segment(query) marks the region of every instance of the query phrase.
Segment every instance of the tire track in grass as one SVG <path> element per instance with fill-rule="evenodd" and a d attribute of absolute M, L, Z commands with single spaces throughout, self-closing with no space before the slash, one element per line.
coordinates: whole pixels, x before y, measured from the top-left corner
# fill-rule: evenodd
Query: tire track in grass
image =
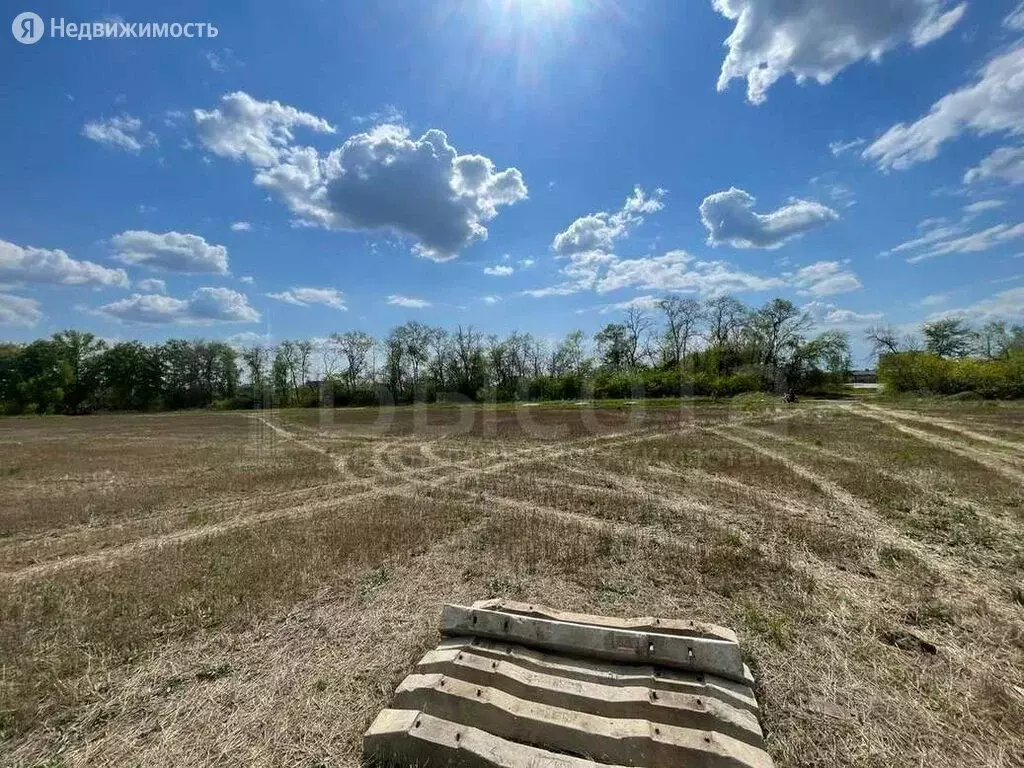
<path fill-rule="evenodd" d="M 932 547 L 906 535 L 888 523 L 872 504 L 851 494 L 836 483 L 778 452 L 750 440 L 726 432 L 722 429 L 707 429 L 707 431 L 741 445 L 779 462 L 795 474 L 804 478 L 835 499 L 850 513 L 860 531 L 868 532 L 878 547 L 898 547 L 910 552 L 944 579 L 949 584 L 959 585 L 966 596 L 989 603 L 988 609 L 1005 617 L 1016 613 L 1005 606 L 1005 597 L 998 586 L 977 577 L 978 573 L 965 567 L 965 563 L 937 551 Z M 856 413 L 856 409 L 838 404 L 836 407 Z"/>
<path fill-rule="evenodd" d="M 1024 455 L 1024 443 L 1020 443 L 1002 439 L 966 428 L 951 420 L 928 416 L 923 414 L 884 408 L 869 403 L 861 403 L 860 407 L 876 413 L 888 415 L 895 418 L 934 426 L 954 432 L 970 439 L 1010 450 L 1014 453 Z M 1014 460 L 1020 460 L 1015 456 L 1008 456 L 1007 459 Z"/>
<path fill-rule="evenodd" d="M 161 547 L 179 545 L 253 526 L 289 519 L 309 517 L 318 512 L 331 512 L 352 503 L 377 499 L 399 491 L 428 486 L 437 488 L 481 475 L 504 471 L 535 461 L 555 461 L 596 451 L 676 436 L 703 427 L 692 420 L 667 430 L 659 426 L 587 437 L 565 444 L 530 447 L 507 453 L 497 460 L 480 467 L 471 466 L 476 459 L 345 481 L 315 487 L 282 492 L 280 498 L 309 493 L 321 494 L 333 490 L 352 491 L 339 497 L 311 502 L 301 497 L 289 506 L 209 524 L 136 539 L 127 543 L 90 552 L 71 555 L 0 573 L 0 579 L 19 581 L 43 576 L 73 567 L 110 563 Z M 260 416 L 249 416 L 269 427 L 278 436 L 323 455 L 327 452 Z M 241 499 L 210 511 L 230 512 L 252 503 L 250 499 Z M 446 475 L 421 481 L 417 478 L 422 474 L 447 471 Z M 760 417 L 754 415 L 735 419 L 731 423 L 740 424 Z M 785 415 L 790 418 L 800 412 Z"/>
<path fill-rule="evenodd" d="M 855 456 L 824 448 L 790 436 L 786 436 L 748 426 L 740 426 L 741 430 L 761 438 L 768 439 L 811 453 L 871 470 L 883 478 L 892 482 L 910 484 L 922 493 L 945 504 L 966 510 L 983 518 L 1007 533 L 1016 534 L 1018 529 L 1014 522 L 994 513 L 987 508 L 973 501 L 935 488 L 925 482 L 910 475 L 900 474 L 875 465 Z"/>
<path fill-rule="evenodd" d="M 962 446 L 950 439 L 908 425 L 886 411 L 878 412 L 855 406 L 842 404 L 836 406 L 844 411 L 885 424 L 898 431 L 972 461 L 992 471 L 1018 483 L 1024 483 L 1024 472 L 1008 465 L 1008 458 L 974 447 Z"/>
<path fill-rule="evenodd" d="M 872 507 L 866 500 L 856 497 L 837 483 L 819 474 L 781 453 L 772 450 L 760 444 L 729 432 L 724 428 L 705 428 L 705 431 L 727 441 L 740 445 L 783 466 L 792 473 L 809 482 L 852 514 L 862 516 L 863 511 Z"/>
<path fill-rule="evenodd" d="M 80 562 L 101 561 L 105 555 L 129 550 L 136 543 L 143 540 L 161 540 L 171 544 L 196 538 L 192 534 L 211 535 L 245 525 L 247 520 L 257 524 L 289 515 L 296 510 L 317 510 L 345 501 L 351 496 L 359 500 L 379 489 L 389 490 L 397 483 L 416 480 L 422 475 L 433 475 L 440 471 L 457 471 L 465 469 L 488 469 L 490 463 L 479 467 L 479 462 L 492 462 L 496 458 L 504 460 L 529 460 L 538 452 L 574 450 L 577 444 L 584 445 L 595 440 L 604 440 L 634 433 L 619 433 L 603 436 L 585 438 L 569 446 L 544 445 L 508 452 L 497 457 L 491 454 L 448 462 L 441 465 L 394 470 L 381 463 L 382 471 L 368 478 L 353 478 L 260 496 L 257 500 L 260 504 L 277 503 L 286 505 L 283 509 L 228 519 L 202 526 L 183 527 L 167 533 L 144 535 L 115 546 L 99 547 L 92 551 L 58 557 L 0 573 L 0 577 L 21 573 L 29 574 L 66 563 L 70 566 Z M 242 497 L 203 507 L 191 506 L 181 514 L 191 512 L 209 515 L 228 515 L 254 505 L 254 498 Z M 123 530 L 126 523 L 120 522 L 100 528 L 78 529 L 47 538 L 53 543 L 85 537 L 99 536 L 106 530 Z M 277 435 L 321 455 L 319 447 L 307 444 L 277 425 L 267 424 Z M 166 519 L 168 511 L 162 510 L 132 522 L 144 527 L 148 523 Z M 329 500 L 315 499 L 331 492 L 341 494 Z M 345 474 L 344 469 L 336 465 L 337 472 Z"/>
<path fill-rule="evenodd" d="M 634 431 L 587 438 L 568 445 L 527 448 L 509 457 L 482 467 L 455 468 L 445 475 L 425 480 L 414 479 L 415 473 L 436 472 L 438 468 L 432 467 L 376 478 L 377 482 L 366 489 L 337 498 L 302 504 L 231 519 L 213 524 L 140 539 L 126 544 L 96 552 L 70 556 L 0 574 L 0 578 L 16 582 L 44 576 L 72 567 L 108 564 L 162 547 L 179 545 L 245 528 L 282 520 L 307 518 L 318 512 L 329 512 L 356 502 L 376 500 L 389 495 L 428 487 L 439 488 L 475 477 L 508 470 L 535 461 L 554 460 L 562 456 L 583 455 L 590 451 L 664 437 L 671 433 L 664 432 Z"/>
<path fill-rule="evenodd" d="M 871 504 L 850 494 L 833 482 L 775 452 L 763 448 L 755 443 L 739 438 L 750 449 L 782 463 L 813 484 L 829 496 L 821 487 L 842 491 L 838 496 L 846 500 L 842 507 L 852 513 L 851 525 L 831 524 L 822 520 L 831 516 L 823 508 L 781 495 L 752 488 L 734 479 L 697 470 L 708 482 L 722 483 L 737 490 L 743 490 L 753 499 L 765 504 L 775 513 L 802 524 L 811 524 L 841 530 L 863 538 L 870 548 L 898 547 L 910 552 L 948 584 L 960 586 L 962 596 L 968 603 L 982 601 L 990 612 L 1012 625 L 1020 617 L 1013 605 L 1007 605 L 999 587 L 982 579 L 972 578 L 977 574 L 965 569 L 964 564 L 935 551 L 926 545 L 907 537 L 884 521 Z M 711 507 L 697 500 L 677 494 L 666 494 L 642 487 L 638 493 L 660 506 L 682 512 L 696 512 L 712 525 L 736 534 L 745 542 L 759 541 L 759 534 L 752 534 L 745 528 L 750 513 L 756 510 L 729 509 L 725 506 Z M 808 550 L 809 555 L 790 555 L 792 565 L 838 590 L 849 594 L 851 579 L 868 586 L 873 577 L 855 573 Z M 644 527 L 645 532 L 670 541 L 678 538 L 661 520 Z M 637 524 L 616 523 L 615 533 L 626 532 Z M 638 495 L 637 491 L 626 491 L 621 484 L 613 493 Z M 734 422 L 730 427 L 749 429 L 740 422 Z M 530 502 L 516 499 L 518 503 L 531 507 Z M 546 513 L 544 507 L 538 505 L 537 512 Z M 726 439 L 738 436 L 718 435 Z M 671 506 L 680 500 L 685 504 Z"/>

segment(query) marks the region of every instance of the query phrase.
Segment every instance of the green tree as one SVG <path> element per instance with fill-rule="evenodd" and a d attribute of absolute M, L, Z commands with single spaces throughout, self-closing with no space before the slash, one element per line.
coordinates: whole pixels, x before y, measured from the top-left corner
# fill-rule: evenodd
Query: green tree
<path fill-rule="evenodd" d="M 629 366 L 629 355 L 630 343 L 629 331 L 624 324 L 609 323 L 593 337 L 603 367 L 615 371 L 622 370 Z"/>
<path fill-rule="evenodd" d="M 769 302 L 753 314 L 746 329 L 749 341 L 770 376 L 787 362 L 804 341 L 804 333 L 813 326 L 813 320 L 809 314 L 800 310 L 789 300 L 777 298 Z"/>
<path fill-rule="evenodd" d="M 85 403 L 95 395 L 99 380 L 96 364 L 98 356 L 107 346 L 103 340 L 97 338 L 91 333 L 68 329 L 55 334 L 52 339 L 59 356 L 70 368 L 71 380 L 65 388 L 63 404 L 63 410 L 68 413 L 78 413 Z"/>
<path fill-rule="evenodd" d="M 103 407 L 115 410 L 150 410 L 160 405 L 163 385 L 163 367 L 159 348 L 149 347 L 137 341 L 118 343 L 100 353 L 95 365 L 99 379 L 97 397 L 97 403 Z"/>
<path fill-rule="evenodd" d="M 940 357 L 964 357 L 970 352 L 975 334 L 963 318 L 954 317 L 935 320 L 922 325 L 922 334 L 925 338 L 925 350 Z"/>
<path fill-rule="evenodd" d="M 71 365 L 61 354 L 61 350 L 53 340 L 37 340 L 24 347 L 18 357 L 18 390 L 16 411 L 33 411 L 37 413 L 51 413 L 61 409 L 66 391 L 75 382 Z"/>

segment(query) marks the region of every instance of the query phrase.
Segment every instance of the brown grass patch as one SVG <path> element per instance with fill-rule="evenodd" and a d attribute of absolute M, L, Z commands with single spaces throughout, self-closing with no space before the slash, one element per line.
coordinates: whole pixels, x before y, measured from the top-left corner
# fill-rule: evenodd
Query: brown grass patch
<path fill-rule="evenodd" d="M 1020 487 L 976 461 L 826 403 L 803 403 L 781 411 L 733 411 L 720 405 L 626 409 L 569 407 L 503 408 L 397 410 L 388 423 L 374 410 L 262 414 L 279 432 L 243 413 L 0 420 L 5 497 L 0 503 L 0 572 L 43 560 L 68 567 L 13 580 L 0 575 L 0 760 L 4 765 L 358 764 L 360 734 L 422 652 L 436 642 L 436 621 L 443 602 L 505 596 L 594 613 L 695 617 L 735 627 L 757 679 L 768 745 L 779 766 L 1024 765 L 1024 548 Z M 1001 437 L 1024 422 L 1024 407 L 921 409 Z M 193 527 L 210 535 L 162 546 L 132 548 L 135 543 Z"/>

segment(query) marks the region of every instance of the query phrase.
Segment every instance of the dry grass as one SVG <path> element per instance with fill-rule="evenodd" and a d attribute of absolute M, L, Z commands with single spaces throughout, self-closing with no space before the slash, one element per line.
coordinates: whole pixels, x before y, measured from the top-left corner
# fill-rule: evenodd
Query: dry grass
<path fill-rule="evenodd" d="M 781 766 L 1008 766 L 1024 764 L 1024 489 L 1013 474 L 1024 465 L 1024 407 L 926 404 L 904 411 L 879 401 L 882 411 L 813 402 L 778 411 L 704 404 L 670 408 L 445 408 L 251 414 L 191 414 L 0 420 L 0 478 L 0 760 L 1 765 L 356 765 L 361 732 L 420 654 L 436 642 L 435 625 L 443 602 L 502 596 L 596 613 L 696 617 L 735 627 L 757 677 L 769 749 Z"/>

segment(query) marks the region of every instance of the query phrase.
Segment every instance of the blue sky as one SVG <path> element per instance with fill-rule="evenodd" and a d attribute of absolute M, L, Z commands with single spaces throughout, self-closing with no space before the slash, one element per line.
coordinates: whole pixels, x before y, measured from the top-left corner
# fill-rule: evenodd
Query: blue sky
<path fill-rule="evenodd" d="M 908 328 L 938 313 L 1024 322 L 1024 10 L 1017 1 L 873 0 L 647 0 L 409 0 L 398 3 L 248 3 L 246 9 L 198 3 L 35 2 L 27 11 L 72 22 L 209 22 L 219 30 L 216 38 L 80 40 L 48 36 L 29 46 L 4 33 L 1 48 L 4 168 L 0 185 L 0 337 L 21 341 L 75 326 L 112 339 L 316 337 L 357 327 L 378 334 L 409 319 L 451 327 L 464 323 L 498 334 L 516 329 L 554 338 L 577 326 L 589 332 L 671 290 L 702 298 L 727 291 L 754 305 L 782 295 L 811 310 L 822 328 L 846 328 L 856 340 L 871 323 Z"/>

